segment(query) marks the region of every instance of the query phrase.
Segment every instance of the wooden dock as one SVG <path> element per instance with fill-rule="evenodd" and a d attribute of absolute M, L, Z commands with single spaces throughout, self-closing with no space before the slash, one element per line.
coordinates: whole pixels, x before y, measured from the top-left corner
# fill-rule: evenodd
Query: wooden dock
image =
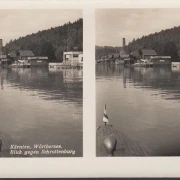
<path fill-rule="evenodd" d="M 153 156 L 153 151 L 146 147 L 131 139 L 121 132 L 120 132 L 117 130 L 111 125 L 107 124 L 106 126 L 104 125 L 100 127 L 98 127 L 96 137 L 96 154 L 98 157 L 113 156 Z M 109 147 L 109 141 L 113 141 L 113 142 L 115 145 L 112 155 L 111 153 L 110 155 L 105 144 L 108 144 Z"/>

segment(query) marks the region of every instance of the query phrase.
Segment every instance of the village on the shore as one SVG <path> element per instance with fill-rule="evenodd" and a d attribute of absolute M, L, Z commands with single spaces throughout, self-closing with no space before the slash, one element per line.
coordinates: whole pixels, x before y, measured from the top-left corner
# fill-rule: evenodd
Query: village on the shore
<path fill-rule="evenodd" d="M 150 67 L 164 65 L 171 66 L 172 68 L 176 68 L 180 69 L 180 62 L 173 62 L 173 61 L 170 55 L 166 56 L 162 54 L 163 55 L 158 55 L 154 49 L 139 49 L 130 53 L 129 54 L 127 50 L 126 52 L 126 40 L 124 37 L 122 40 L 122 47 L 119 51 L 119 52 L 111 54 L 108 54 L 101 56 L 101 58 L 96 59 L 96 64 L 102 64 L 100 63 L 111 64 L 118 64 L 123 65 L 126 67 Z"/>
<path fill-rule="evenodd" d="M 83 52 L 81 51 L 71 51 L 63 52 L 63 59 L 58 62 L 49 62 L 49 60 L 47 56 L 37 56 L 30 50 L 21 50 L 9 52 L 7 55 L 4 51 L 3 53 L 3 41 L 4 40 L 0 39 L 0 66 L 10 68 L 26 68 L 35 67 L 48 66 L 50 70 L 51 69 L 54 70 L 63 69 L 78 68 L 82 68 L 83 66 Z"/>

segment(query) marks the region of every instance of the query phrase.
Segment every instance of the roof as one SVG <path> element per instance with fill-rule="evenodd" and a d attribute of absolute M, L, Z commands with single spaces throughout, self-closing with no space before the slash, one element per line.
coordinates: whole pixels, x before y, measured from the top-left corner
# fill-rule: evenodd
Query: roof
<path fill-rule="evenodd" d="M 64 52 L 64 54 L 83 54 L 83 52 L 81 51 L 71 51 L 67 52 Z"/>
<path fill-rule="evenodd" d="M 130 54 L 136 57 L 139 57 L 139 53 L 136 51 L 134 51 Z"/>
<path fill-rule="evenodd" d="M 123 58 L 129 58 L 129 54 L 124 54 L 120 56 Z"/>
<path fill-rule="evenodd" d="M 152 59 L 171 59 L 171 56 L 152 56 L 154 57 L 149 57 Z"/>
<path fill-rule="evenodd" d="M 144 55 L 146 55 L 151 56 L 156 55 L 158 54 L 154 51 L 156 50 L 150 49 L 143 49 L 141 50 L 143 54 Z"/>
<path fill-rule="evenodd" d="M 41 60 L 48 60 L 48 57 L 46 56 L 36 56 L 34 57 L 28 57 L 28 60 L 38 60 L 36 59 Z"/>
<path fill-rule="evenodd" d="M 33 57 L 34 55 L 32 51 L 30 50 L 19 50 L 20 56 Z"/>
<path fill-rule="evenodd" d="M 10 51 L 9 56 L 13 58 L 17 57 L 16 52 L 11 52 Z"/>
<path fill-rule="evenodd" d="M 7 58 L 7 55 L 0 55 L 0 59 L 4 59 Z"/>

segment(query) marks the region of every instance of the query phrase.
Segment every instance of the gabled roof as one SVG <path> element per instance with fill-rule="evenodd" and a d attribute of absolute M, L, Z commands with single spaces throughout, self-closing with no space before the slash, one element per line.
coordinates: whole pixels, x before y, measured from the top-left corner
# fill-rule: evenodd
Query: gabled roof
<path fill-rule="evenodd" d="M 13 58 L 17 57 L 16 52 L 10 52 L 9 55 L 12 59 Z"/>
<path fill-rule="evenodd" d="M 156 50 L 150 49 L 143 49 L 141 50 L 143 54 L 144 55 L 153 56 L 158 54 L 154 51 Z"/>
<path fill-rule="evenodd" d="M 35 56 L 34 55 L 32 51 L 30 50 L 19 50 L 20 56 L 31 57 Z"/>

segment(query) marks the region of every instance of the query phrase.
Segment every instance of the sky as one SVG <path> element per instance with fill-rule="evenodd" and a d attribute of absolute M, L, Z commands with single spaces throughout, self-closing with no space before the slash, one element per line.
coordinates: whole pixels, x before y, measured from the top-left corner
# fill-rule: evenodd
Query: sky
<path fill-rule="evenodd" d="M 96 10 L 96 45 L 103 46 L 122 46 L 122 37 L 126 38 L 126 44 L 127 44 L 135 38 L 136 39 L 141 37 L 144 35 L 149 35 L 149 34 L 161 31 L 163 29 L 167 29 L 172 28 L 175 26 L 180 26 L 180 9 L 100 9 Z"/>
<path fill-rule="evenodd" d="M 30 10 L 32 9 L 24 10 L 5 10 L 1 9 L 0 12 L 0 39 L 3 39 L 3 45 L 4 45 L 12 39 L 12 40 L 17 39 L 20 37 L 26 36 L 26 35 L 38 32 L 38 31 L 48 29 L 52 27 L 56 27 L 64 24 L 68 22 L 73 22 L 80 18 L 82 18 L 82 10 L 74 9 L 75 10 L 70 9 L 66 10 L 58 9 L 52 9 L 45 10 L 47 9 L 39 10 Z"/>

